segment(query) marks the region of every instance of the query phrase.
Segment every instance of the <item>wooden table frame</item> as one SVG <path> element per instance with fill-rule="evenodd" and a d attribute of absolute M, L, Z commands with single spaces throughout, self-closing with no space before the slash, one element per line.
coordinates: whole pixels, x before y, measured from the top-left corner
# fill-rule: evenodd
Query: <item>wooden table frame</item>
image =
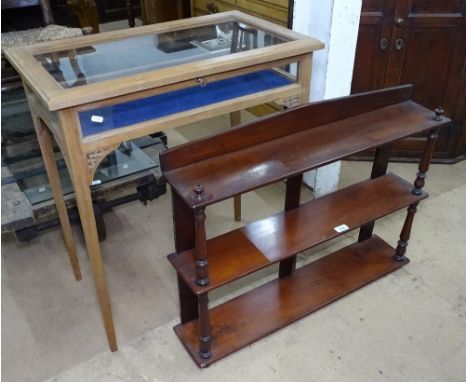
<path fill-rule="evenodd" d="M 321 42 L 276 25 L 239 12 L 234 11 L 224 13 L 112 32 L 34 45 L 5 51 L 5 55 L 22 77 L 35 127 L 58 212 L 65 244 L 76 281 L 82 279 L 74 241 L 62 192 L 56 164 L 53 156 L 52 143 L 56 141 L 62 153 L 70 173 L 84 234 L 87 250 L 91 263 L 99 303 L 110 349 L 116 351 L 117 345 L 108 290 L 104 271 L 92 203 L 90 188 L 96 169 L 106 155 L 117 148 L 122 142 L 167 129 L 184 125 L 231 112 L 231 123 L 239 123 L 238 112 L 248 107 L 277 100 L 286 100 L 296 104 L 305 103 L 309 99 L 312 52 L 324 48 Z M 232 20 L 233 18 L 291 41 L 282 44 L 280 49 L 274 46 L 247 51 L 142 73 L 66 89 L 62 88 L 34 57 L 39 54 L 77 49 L 82 46 L 152 33 L 160 33 Z M 86 137 L 82 136 L 78 115 L 80 111 L 136 99 L 192 86 L 195 80 L 201 77 L 210 82 L 268 68 L 290 64 L 299 63 L 296 83 L 206 106 Z M 237 218 L 240 212 L 241 205 L 237 204 Z"/>

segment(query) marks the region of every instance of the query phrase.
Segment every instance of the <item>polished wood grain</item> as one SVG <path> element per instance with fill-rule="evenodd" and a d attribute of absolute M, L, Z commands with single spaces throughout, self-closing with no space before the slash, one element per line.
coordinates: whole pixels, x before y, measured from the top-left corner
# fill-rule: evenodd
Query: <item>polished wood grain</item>
<path fill-rule="evenodd" d="M 299 174 L 286 180 L 286 191 L 285 200 L 284 211 L 289 211 L 298 208 L 300 204 L 301 188 L 302 187 L 303 175 Z M 285 277 L 291 274 L 294 270 L 296 266 L 296 256 L 293 256 L 285 260 L 280 261 L 278 275 L 278 277 Z"/>
<path fill-rule="evenodd" d="M 394 174 L 390 174 L 365 181 L 303 204 L 299 208 L 295 208 L 249 224 L 243 227 L 207 241 L 209 284 L 201 286 L 196 283 L 197 278 L 194 251 L 192 250 L 172 254 L 168 256 L 170 262 L 194 293 L 202 294 L 277 262 L 292 256 L 314 246 L 341 235 L 334 228 L 345 223 L 351 230 L 426 198 L 427 194 L 416 195 L 411 192 L 412 185 Z M 287 273 L 279 276 L 286 277 Z"/>
<path fill-rule="evenodd" d="M 433 119 L 433 112 L 410 101 L 406 101 L 356 116 L 315 127 L 310 122 L 315 109 L 313 104 L 288 111 L 278 117 L 243 126 L 244 137 L 239 136 L 237 146 L 243 144 L 245 148 L 229 152 L 236 143 L 229 139 L 233 137 L 233 129 L 220 136 L 199 141 L 198 146 L 194 145 L 188 157 L 202 160 L 191 160 L 189 165 L 171 170 L 164 158 L 167 154 L 161 154 L 161 162 L 165 177 L 187 204 L 194 208 L 208 205 L 267 184 L 273 183 L 316 167 L 322 166 L 366 149 L 372 148 L 447 124 L 449 120 L 445 118 L 439 122 Z M 257 131 L 270 124 L 277 126 L 285 126 L 298 131 L 280 139 L 275 139 L 258 144 L 248 145 L 247 137 L 251 137 L 254 142 L 257 136 Z M 193 199 L 192 190 L 195 184 L 202 184 L 205 190 L 205 197 L 200 200 Z M 227 153 L 219 156 L 216 161 L 203 160 L 207 152 L 224 149 Z M 225 143 L 211 149 L 206 146 L 220 140 L 221 136 L 226 139 Z M 284 150 L 283 147 L 294 147 L 294 150 Z M 177 162 L 184 163 L 182 158 Z"/>
<path fill-rule="evenodd" d="M 262 143 L 326 124 L 410 100 L 412 92 L 412 85 L 406 85 L 367 93 L 357 94 L 347 97 L 313 103 L 284 112 L 265 117 L 255 122 L 245 124 L 250 130 L 249 134 L 245 134 L 243 129 L 233 129 L 228 132 L 178 146 L 165 152 L 161 157 L 161 166 L 164 171 L 172 170 L 219 155 L 243 149 L 256 144 Z"/>
<path fill-rule="evenodd" d="M 174 328 L 197 365 L 203 367 L 330 302 L 359 286 L 348 282 L 350 277 L 362 285 L 408 262 L 405 254 L 417 205 L 426 195 L 422 188 L 439 128 L 451 122 L 442 116 L 443 109 L 431 111 L 411 101 L 411 85 L 307 105 L 247 124 L 240 129 L 230 129 L 218 134 L 168 151 L 161 156 L 162 171 L 172 188 L 177 201 L 197 217 L 208 206 L 224 199 L 286 178 L 285 211 L 214 238 L 201 245 L 205 235 L 204 218 L 195 220 L 196 239 L 191 248 L 168 256 L 177 273 L 180 286 L 191 293 L 190 306 L 194 306 L 193 296 L 198 296 L 198 319 L 183 321 Z M 300 205 L 302 173 L 369 148 L 377 148 L 370 179 Z M 411 135 L 429 131 L 428 140 L 416 180 L 413 185 L 392 174 L 386 174 L 392 143 Z M 208 311 L 208 292 L 276 262 L 281 262 L 278 279 Z M 361 230 L 357 244 L 295 271 L 295 255 L 359 226 Z M 408 212 L 396 250 L 371 234 L 375 220 L 408 206 Z M 367 260 L 361 269 L 342 253 L 352 253 L 360 258 L 379 262 L 379 267 L 367 266 Z M 303 284 L 310 282 L 317 290 Z"/>
<path fill-rule="evenodd" d="M 173 226 L 175 249 L 178 252 L 182 252 L 195 247 L 195 218 L 193 212 L 183 201 L 173 189 L 171 189 L 172 196 Z M 178 284 L 179 302 L 181 323 L 184 323 L 192 320 L 198 317 L 197 299 L 189 287 L 180 275 L 178 275 Z"/>
<path fill-rule="evenodd" d="M 210 310 L 211 333 L 212 341 L 211 357 L 207 359 L 199 357 L 198 320 L 176 326 L 174 330 L 197 365 L 205 367 L 241 348 L 323 307 L 332 302 L 405 265 L 409 261 L 398 262 L 393 259 L 394 249 L 377 236 L 360 243 L 356 243 L 318 260 L 295 271 L 293 275 L 272 281 Z"/>

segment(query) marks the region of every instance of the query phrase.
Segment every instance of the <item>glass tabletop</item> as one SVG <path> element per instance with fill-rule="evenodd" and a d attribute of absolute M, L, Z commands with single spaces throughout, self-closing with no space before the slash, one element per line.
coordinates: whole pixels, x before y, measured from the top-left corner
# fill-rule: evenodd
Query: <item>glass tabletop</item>
<path fill-rule="evenodd" d="M 92 184 L 92 189 L 99 187 L 109 182 L 150 169 L 158 167 L 159 163 L 144 151 L 144 147 L 137 146 L 133 141 L 129 141 L 123 143 L 118 149 L 108 155 L 99 166 L 95 174 Z M 52 199 L 53 197 L 41 156 L 34 156 L 29 158 L 12 159 L 7 162 L 4 159 L 2 164 L 8 163 L 8 167 L 12 174 L 9 178 L 2 179 L 2 184 L 16 182 L 22 191 L 33 205 Z M 63 195 L 67 195 L 73 192 L 73 188 L 69 173 L 66 167 L 65 161 L 61 158 L 57 160 L 57 165 L 61 182 Z"/>
<path fill-rule="evenodd" d="M 62 87 L 66 88 L 78 86 L 155 70 L 171 66 L 203 60 L 209 58 L 227 55 L 242 51 L 257 49 L 287 42 L 285 39 L 251 26 L 233 20 L 227 22 L 164 33 L 142 35 L 118 40 L 94 43 L 88 46 L 64 51 L 43 54 L 34 56 Z"/>

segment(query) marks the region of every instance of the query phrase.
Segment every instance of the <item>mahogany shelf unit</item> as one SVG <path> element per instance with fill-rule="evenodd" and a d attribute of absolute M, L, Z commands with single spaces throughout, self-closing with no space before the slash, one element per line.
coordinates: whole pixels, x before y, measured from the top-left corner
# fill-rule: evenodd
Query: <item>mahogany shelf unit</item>
<path fill-rule="evenodd" d="M 167 256 L 177 272 L 182 323 L 173 328 L 198 366 L 204 367 L 410 262 L 405 254 L 417 205 L 427 194 L 422 190 L 439 128 L 450 122 L 439 109 L 433 112 L 411 101 L 412 86 L 406 85 L 302 106 L 264 118 L 225 132 L 171 149 L 161 154 L 161 166 L 165 179 L 171 184 L 176 252 Z M 208 240 L 205 231 L 205 207 L 220 201 L 281 180 L 286 180 L 285 211 Z M 317 199 L 300 204 L 300 192 L 303 172 L 344 158 L 356 152 L 377 148 L 370 180 L 363 181 Z M 392 143 L 412 135 L 429 132 L 426 147 L 413 185 L 386 170 Z M 208 309 L 208 292 L 277 262 L 280 264 L 278 278 L 212 309 Z M 319 244 L 360 227 L 358 242 L 311 263 L 296 270 L 296 255 Z M 397 247 L 393 247 L 372 233 L 375 220 L 407 207 L 408 211 Z"/>

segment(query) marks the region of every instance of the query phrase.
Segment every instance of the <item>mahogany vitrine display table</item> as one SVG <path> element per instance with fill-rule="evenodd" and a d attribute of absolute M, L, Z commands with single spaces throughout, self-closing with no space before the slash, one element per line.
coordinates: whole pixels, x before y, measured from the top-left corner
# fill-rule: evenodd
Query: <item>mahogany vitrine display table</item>
<path fill-rule="evenodd" d="M 161 154 L 161 169 L 172 190 L 173 210 L 176 252 L 167 256 L 177 272 L 182 322 L 174 329 L 196 364 L 204 367 L 270 333 L 403 266 L 409 261 L 405 255 L 416 207 L 428 195 L 422 191 L 438 129 L 450 122 L 439 109 L 433 112 L 411 101 L 412 86 L 403 86 L 298 107 L 217 135 L 171 149 Z M 286 179 L 285 207 L 283 212 L 207 240 L 205 230 L 205 207 L 231 197 Z M 303 172 L 319 167 L 371 148 L 377 148 L 371 178 L 317 199 L 300 204 L 300 192 Z M 387 171 L 391 143 L 409 136 L 429 131 L 426 147 L 414 185 Z M 213 308 L 208 309 L 208 292 L 277 262 L 279 263 L 279 278 Z M 357 228 L 361 228 L 358 242 L 295 270 L 296 254 Z M 375 220 L 406 207 L 408 212 L 396 249 L 372 233 Z"/>
<path fill-rule="evenodd" d="M 309 95 L 312 52 L 323 47 L 321 42 L 251 16 L 234 11 L 219 14 L 70 39 L 7 50 L 4 54 L 21 76 L 23 81 L 60 219 L 65 243 L 76 279 L 81 277 L 75 246 L 67 214 L 52 148 L 52 136 L 62 152 L 70 174 L 81 219 L 88 253 L 91 261 L 99 301 L 111 350 L 117 349 L 110 303 L 102 262 L 90 190 L 96 168 L 106 155 L 117 148 L 122 142 L 171 128 L 268 102 L 277 101 L 288 104 L 305 103 Z"/>

